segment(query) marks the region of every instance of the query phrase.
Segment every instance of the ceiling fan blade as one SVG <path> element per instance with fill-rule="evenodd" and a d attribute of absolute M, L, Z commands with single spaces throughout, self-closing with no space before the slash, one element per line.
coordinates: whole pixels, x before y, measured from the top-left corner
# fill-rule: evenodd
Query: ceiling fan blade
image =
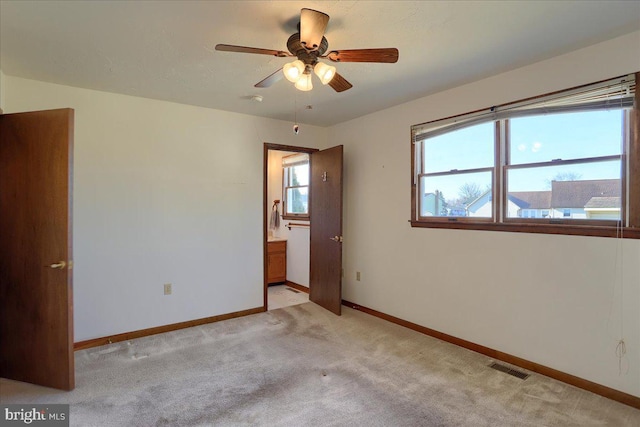
<path fill-rule="evenodd" d="M 329 15 L 312 9 L 303 8 L 301 11 L 300 26 L 300 43 L 309 51 L 317 50 L 320 45 L 326 29 L 329 19 Z"/>
<path fill-rule="evenodd" d="M 363 62 L 386 63 L 394 63 L 398 61 L 399 53 L 397 48 L 379 48 L 377 49 L 358 49 L 334 51 L 329 52 L 325 57 L 335 62 Z"/>
<path fill-rule="evenodd" d="M 215 47 L 216 50 L 221 51 L 233 52 L 246 53 L 259 54 L 270 55 L 278 57 L 288 57 L 293 55 L 286 52 L 282 51 L 249 47 L 231 45 L 223 44 L 217 44 Z"/>
<path fill-rule="evenodd" d="M 332 80 L 328 83 L 336 92 L 342 92 L 352 88 L 352 84 L 350 83 L 340 75 L 341 74 L 336 73 Z"/>
<path fill-rule="evenodd" d="M 281 68 L 276 71 L 258 83 L 253 86 L 259 88 L 264 88 L 269 87 L 273 84 L 281 80 L 284 75 Z"/>

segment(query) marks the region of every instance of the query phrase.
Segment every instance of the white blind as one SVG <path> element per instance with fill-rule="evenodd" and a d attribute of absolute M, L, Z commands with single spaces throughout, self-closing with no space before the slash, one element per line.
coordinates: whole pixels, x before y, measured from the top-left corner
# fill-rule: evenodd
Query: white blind
<path fill-rule="evenodd" d="M 289 167 L 301 165 L 309 163 L 309 153 L 298 153 L 292 155 L 286 156 L 282 158 L 282 163 L 283 167 Z"/>
<path fill-rule="evenodd" d="M 632 108 L 634 101 L 634 96 L 636 88 L 635 75 L 631 74 L 609 80 L 518 102 L 496 106 L 482 110 L 445 119 L 412 126 L 412 135 L 415 141 L 419 141 L 458 129 L 489 121 L 493 121 L 524 116 L 579 111 Z"/>

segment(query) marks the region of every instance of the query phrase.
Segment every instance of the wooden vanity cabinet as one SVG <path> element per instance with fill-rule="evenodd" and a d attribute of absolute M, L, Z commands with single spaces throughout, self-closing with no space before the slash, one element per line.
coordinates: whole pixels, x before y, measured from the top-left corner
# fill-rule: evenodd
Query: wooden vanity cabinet
<path fill-rule="evenodd" d="M 267 243 L 267 260 L 268 264 L 267 269 L 267 280 L 268 284 L 284 282 L 286 281 L 286 273 L 287 269 L 286 260 L 286 241 L 273 241 Z"/>

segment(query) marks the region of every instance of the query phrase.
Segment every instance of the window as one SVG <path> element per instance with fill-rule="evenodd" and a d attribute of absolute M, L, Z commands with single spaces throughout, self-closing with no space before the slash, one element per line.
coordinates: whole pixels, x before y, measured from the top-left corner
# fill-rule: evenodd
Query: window
<path fill-rule="evenodd" d="M 623 124 L 626 111 L 617 108 L 605 110 L 566 112 L 508 119 L 508 160 L 505 166 L 508 205 L 528 208 L 530 213 L 538 209 L 548 209 L 552 218 L 564 218 L 620 221 L 621 217 L 621 170 L 623 139 Z M 510 207 L 507 211 L 507 218 L 513 217 Z M 589 206 L 593 206 L 592 215 L 588 213 Z"/>
<path fill-rule="evenodd" d="M 420 188 L 419 201 L 421 217 L 437 216 L 452 217 L 492 217 L 493 203 L 491 199 L 493 184 L 494 154 L 494 127 L 492 123 L 482 124 L 435 136 L 424 141 L 421 159 Z M 481 201 L 475 200 L 482 197 Z"/>
<path fill-rule="evenodd" d="M 282 158 L 283 170 L 283 218 L 288 219 L 309 219 L 309 154 L 307 153 L 299 153 L 291 155 Z"/>
<path fill-rule="evenodd" d="M 595 235 L 610 235 L 622 225 L 635 237 L 640 237 L 634 227 L 640 227 L 640 176 L 634 175 L 640 168 L 640 155 L 629 140 L 640 127 L 634 107 L 635 89 L 635 75 L 629 75 L 602 82 L 424 124 L 412 126 L 413 161 L 412 204 L 412 225 L 422 227 L 455 228 Z"/>

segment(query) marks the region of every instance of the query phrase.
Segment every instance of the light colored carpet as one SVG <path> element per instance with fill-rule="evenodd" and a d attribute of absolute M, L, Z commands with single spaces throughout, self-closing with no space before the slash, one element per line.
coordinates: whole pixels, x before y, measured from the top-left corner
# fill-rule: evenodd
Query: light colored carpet
<path fill-rule="evenodd" d="M 77 388 L 71 392 L 63 392 L 4 379 L 0 380 L 0 398 L 3 403 L 70 403 L 70 418 L 72 426 L 368 426 L 640 426 L 640 411 L 568 385 L 534 374 L 524 381 L 487 367 L 492 359 L 344 307 L 343 316 L 337 317 L 312 303 L 306 303 L 255 315 L 76 352 Z"/>

